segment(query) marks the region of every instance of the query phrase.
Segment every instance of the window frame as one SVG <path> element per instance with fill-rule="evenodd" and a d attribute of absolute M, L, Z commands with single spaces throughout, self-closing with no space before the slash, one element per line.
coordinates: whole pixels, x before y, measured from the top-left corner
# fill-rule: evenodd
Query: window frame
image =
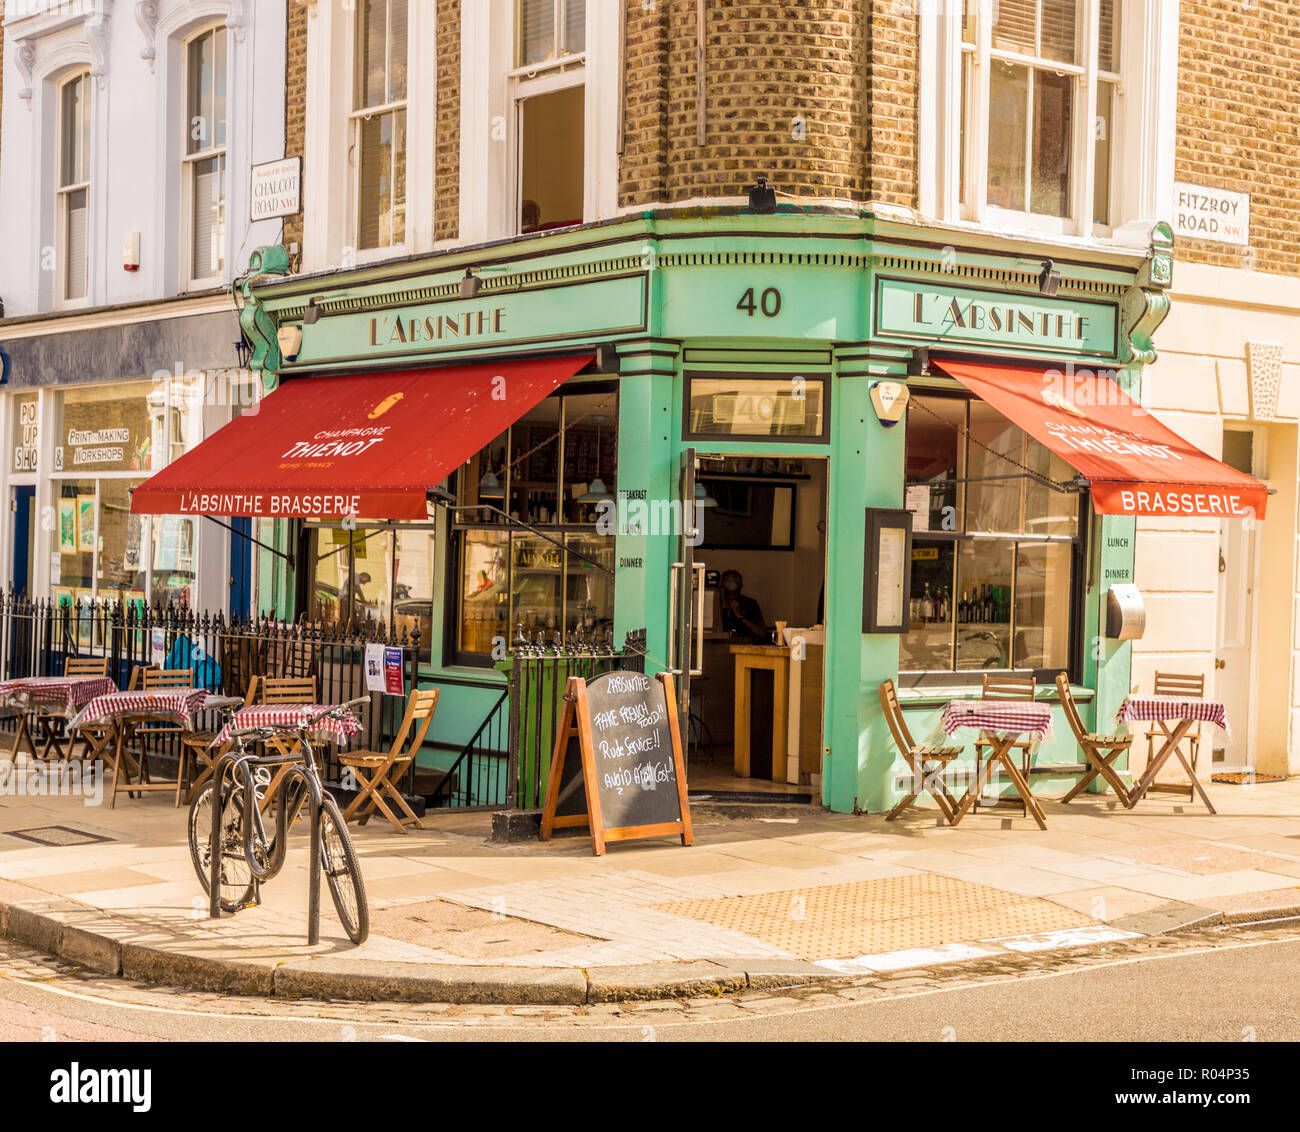
<path fill-rule="evenodd" d="M 412 12 L 410 0 L 402 0 L 406 5 L 406 77 L 403 97 L 372 105 L 364 104 L 364 92 L 359 87 L 361 38 L 360 31 L 366 0 L 357 0 L 349 25 L 348 54 L 349 69 L 346 134 L 346 150 L 350 167 L 348 182 L 347 232 L 357 260 L 403 255 L 411 244 L 410 206 L 411 202 L 411 152 L 410 148 L 412 59 L 413 38 L 410 33 Z M 362 167 L 362 134 L 365 123 L 373 119 L 393 115 L 395 125 L 399 113 L 402 121 L 401 137 L 404 160 L 402 211 L 402 240 L 367 248 L 362 246 L 361 231 Z M 389 83 L 393 61 L 392 44 L 392 0 L 387 0 L 385 36 L 385 95 Z M 396 157 L 398 130 L 393 126 L 393 152 Z M 390 164 L 390 181 L 396 185 Z"/>
<path fill-rule="evenodd" d="M 584 7 L 584 47 L 581 52 L 563 53 L 554 58 L 529 64 L 521 64 L 522 6 L 525 0 L 514 0 L 513 9 L 514 26 L 511 38 L 511 67 L 507 74 L 507 85 L 513 143 L 511 147 L 511 171 L 509 179 L 510 211 L 509 236 L 528 235 L 523 230 L 522 205 L 524 201 L 524 103 L 530 99 L 577 87 L 584 89 L 582 216 L 578 226 L 587 222 L 592 208 L 588 187 L 589 175 L 591 124 L 586 105 L 588 44 L 590 37 L 590 1 Z M 564 38 L 564 27 L 561 21 L 568 0 L 554 0 L 556 15 L 556 45 L 562 46 Z"/>
<path fill-rule="evenodd" d="M 185 105 L 181 144 L 181 172 L 182 246 L 185 262 L 180 270 L 186 290 L 201 290 L 220 284 L 226 276 L 228 264 L 229 211 L 229 137 L 231 41 L 225 23 L 213 23 L 199 29 L 181 42 L 182 95 Z M 207 36 L 218 34 L 225 38 L 226 96 L 226 117 L 224 137 L 220 145 L 214 144 L 191 153 L 189 147 L 195 108 L 191 103 L 191 50 L 198 41 Z M 201 277 L 194 274 L 197 231 L 194 191 L 198 165 L 214 159 L 219 162 L 221 181 L 221 216 L 220 259 L 215 271 L 209 275 Z M 217 70 L 214 63 L 214 82 Z"/>
<path fill-rule="evenodd" d="M 1081 633 L 1088 587 L 1086 572 L 1091 531 L 1091 493 L 1085 489 L 1078 494 L 1075 535 L 1038 535 L 1019 532 L 987 532 L 970 530 L 966 493 L 969 487 L 961 478 L 969 474 L 969 444 L 970 416 L 968 407 L 959 456 L 957 494 L 962 529 L 954 531 L 912 531 L 912 548 L 932 544 L 953 545 L 952 588 L 950 618 L 950 651 L 953 667 L 944 669 L 906 668 L 900 652 L 899 681 L 903 687 L 938 687 L 965 686 L 986 674 L 1032 673 L 1040 684 L 1050 684 L 1063 667 L 1058 664 L 1044 668 L 957 668 L 957 636 L 960 624 L 956 612 L 960 594 L 959 553 L 961 544 L 979 542 L 1009 544 L 1013 552 L 1009 601 L 1008 639 L 1014 647 L 1016 624 L 1016 592 L 1020 545 L 1071 545 L 1071 578 L 1066 633 L 1067 643 L 1064 669 L 1073 683 L 1081 678 L 1083 666 L 1083 646 Z M 917 391 L 916 396 L 960 402 L 965 405 L 988 404 L 972 394 L 957 389 L 927 388 Z M 1024 498 L 1022 490 L 1020 520 L 1024 523 Z M 1026 438 L 1030 435 L 1009 420 Z M 1015 659 L 1013 650 L 1008 657 L 1013 666 Z M 912 485 L 905 478 L 903 490 Z"/>
<path fill-rule="evenodd" d="M 1080 0 L 1076 28 L 1076 63 L 1063 63 L 1032 55 L 992 47 L 994 0 L 965 0 L 965 4 L 945 5 L 934 22 L 935 41 L 923 46 L 922 145 L 935 147 L 935 182 L 921 190 L 933 203 L 929 209 L 944 219 L 1043 236 L 1108 240 L 1127 219 L 1138 217 L 1133 199 L 1151 197 L 1155 186 L 1145 184 L 1139 193 L 1121 193 L 1118 171 L 1125 163 L 1125 147 L 1130 145 L 1128 107 L 1139 103 L 1128 94 L 1158 80 L 1141 74 L 1144 54 L 1163 64 L 1158 32 L 1134 27 L 1118 0 L 1114 5 L 1115 32 L 1120 44 L 1120 70 L 1101 70 L 1099 58 L 1101 0 Z M 1025 210 L 1002 208 L 988 203 L 989 96 L 992 70 L 1002 60 L 1031 69 L 1070 75 L 1072 132 L 1070 152 L 1069 216 L 1058 217 L 1031 211 L 1031 199 L 1025 199 Z M 1106 223 L 1095 222 L 1097 160 L 1095 129 L 1100 88 L 1105 84 L 1112 90 Z M 1034 109 L 1031 94 L 1026 95 L 1026 151 L 1033 131 Z M 966 17 L 973 21 L 970 40 L 962 34 Z M 1163 179 L 1165 170 L 1138 170 L 1144 180 L 1153 172 Z M 1032 180 L 1032 164 L 1026 167 L 1026 183 Z"/>
<path fill-rule="evenodd" d="M 448 528 L 445 586 L 450 599 L 445 606 L 443 627 L 444 653 L 456 666 L 489 667 L 495 662 L 491 654 L 472 652 L 460 649 L 461 605 L 463 598 L 459 581 L 464 563 L 467 532 L 482 531 L 501 533 L 508 536 L 508 590 L 512 615 L 514 607 L 514 568 L 513 539 L 517 537 L 536 538 L 527 528 L 500 520 L 463 520 L 453 511 Z M 568 481 L 564 468 L 565 432 L 568 426 L 567 411 L 563 403 L 566 398 L 613 393 L 615 400 L 612 422 L 616 449 L 619 424 L 620 383 L 616 380 L 595 380 L 567 384 L 549 396 L 561 400 L 559 415 L 561 426 L 556 476 L 557 489 L 561 490 Z M 570 566 L 568 544 L 572 536 L 590 535 L 596 532 L 595 524 L 567 522 L 530 524 L 565 544 L 565 559 L 561 571 L 561 599 L 560 616 L 563 621 Z M 500 487 L 508 504 L 513 486 L 511 470 L 508 466 L 501 478 Z M 448 479 L 455 480 L 453 493 L 458 501 L 464 498 L 458 478 L 466 473 L 462 465 Z M 519 422 L 514 422 L 504 432 L 507 460 L 513 449 L 512 431 Z M 507 635 L 508 651 L 514 634 L 514 623 L 509 623 Z M 499 436 L 493 438 L 488 447 L 497 444 Z M 617 539 L 611 538 L 611 552 Z"/>
<path fill-rule="evenodd" d="M 94 147 L 94 84 L 88 66 L 74 70 L 61 78 L 55 86 L 56 141 L 54 159 L 56 277 L 54 281 L 54 309 L 73 309 L 91 305 L 91 265 L 92 235 L 91 214 Z M 70 136 L 65 104 L 66 91 L 75 83 L 82 83 L 87 104 L 85 119 L 85 180 L 65 182 L 65 153 Z M 69 272 L 69 251 L 68 228 L 71 213 L 69 201 L 78 192 L 85 194 L 86 227 L 84 277 L 84 294 L 73 297 L 68 296 Z"/>

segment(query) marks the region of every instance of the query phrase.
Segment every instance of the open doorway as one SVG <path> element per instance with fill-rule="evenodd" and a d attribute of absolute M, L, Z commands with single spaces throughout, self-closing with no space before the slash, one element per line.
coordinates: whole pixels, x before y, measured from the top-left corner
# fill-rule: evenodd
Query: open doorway
<path fill-rule="evenodd" d="M 826 534 L 826 461 L 815 457 L 701 456 L 697 479 L 704 497 L 695 562 L 703 564 L 702 674 L 692 678 L 690 706 L 690 789 L 745 790 L 811 793 L 819 786 L 821 772 Z"/>

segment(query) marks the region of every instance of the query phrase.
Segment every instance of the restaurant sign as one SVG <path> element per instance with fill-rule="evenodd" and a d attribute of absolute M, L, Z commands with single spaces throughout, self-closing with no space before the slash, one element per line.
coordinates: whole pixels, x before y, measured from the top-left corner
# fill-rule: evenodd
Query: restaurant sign
<path fill-rule="evenodd" d="M 488 346 L 544 343 L 572 338 L 643 331 L 647 324 L 647 294 L 645 274 L 639 273 L 595 282 L 550 286 L 377 310 L 322 315 L 316 322 L 304 326 L 302 347 L 291 368 L 355 358 L 450 353 Z"/>
<path fill-rule="evenodd" d="M 928 282 L 877 276 L 875 294 L 874 329 L 875 337 L 968 345 L 1111 357 L 1117 352 L 1118 309 L 1116 303 L 1059 299 L 1033 294 L 1009 294 Z"/>

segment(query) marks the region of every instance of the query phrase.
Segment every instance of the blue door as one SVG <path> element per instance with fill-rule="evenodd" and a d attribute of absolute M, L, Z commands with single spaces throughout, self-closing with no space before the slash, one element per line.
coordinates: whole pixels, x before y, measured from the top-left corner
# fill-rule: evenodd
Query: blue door
<path fill-rule="evenodd" d="M 34 504 L 35 486 L 21 486 L 13 488 L 13 554 L 11 576 L 13 588 L 16 593 L 24 593 L 29 591 L 31 580 L 32 560 L 35 532 L 34 528 L 35 508 Z"/>
<path fill-rule="evenodd" d="M 250 612 L 252 589 L 251 519 L 246 517 L 236 517 L 231 520 L 232 532 L 230 540 L 229 602 L 228 613 L 246 618 Z"/>

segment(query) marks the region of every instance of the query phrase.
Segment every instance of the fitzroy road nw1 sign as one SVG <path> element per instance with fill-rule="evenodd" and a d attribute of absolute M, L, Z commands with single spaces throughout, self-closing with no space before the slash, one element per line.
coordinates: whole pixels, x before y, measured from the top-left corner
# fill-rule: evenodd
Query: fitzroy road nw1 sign
<path fill-rule="evenodd" d="M 1117 306 L 1111 303 L 1050 298 L 1033 294 L 1009 294 L 913 280 L 877 276 L 875 300 L 875 336 L 938 343 L 951 343 L 1111 357 L 1117 350 Z"/>

